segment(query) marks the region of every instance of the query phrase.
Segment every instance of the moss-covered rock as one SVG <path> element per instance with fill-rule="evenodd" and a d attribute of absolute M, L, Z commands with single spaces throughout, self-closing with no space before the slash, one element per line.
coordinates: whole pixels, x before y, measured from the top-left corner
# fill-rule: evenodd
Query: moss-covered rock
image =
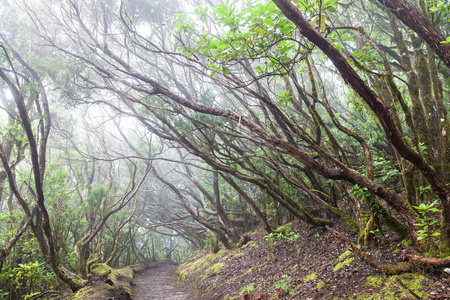
<path fill-rule="evenodd" d="M 102 263 L 97 263 L 92 266 L 91 269 L 92 274 L 106 277 L 110 274 L 113 269 L 106 264 Z"/>
<path fill-rule="evenodd" d="M 69 299 L 76 300 L 102 300 L 107 299 L 128 300 L 132 300 L 132 291 L 131 286 L 135 271 L 137 267 L 128 267 L 120 269 L 113 269 L 107 265 L 102 263 L 92 265 L 91 270 L 94 276 L 95 280 L 91 280 L 90 284 L 72 295 Z"/>

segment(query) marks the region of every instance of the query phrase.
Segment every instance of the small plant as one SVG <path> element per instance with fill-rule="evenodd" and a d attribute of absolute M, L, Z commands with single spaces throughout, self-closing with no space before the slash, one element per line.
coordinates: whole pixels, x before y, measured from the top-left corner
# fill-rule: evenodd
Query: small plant
<path fill-rule="evenodd" d="M 44 264 L 39 262 L 30 262 L 28 263 L 20 263 L 16 268 L 5 270 L 0 274 L 0 283 L 2 283 L 3 287 L 0 291 L 0 299 L 26 299 L 40 293 L 42 288 L 53 289 L 53 284 L 56 280 L 54 273 L 48 271 L 44 268 Z"/>
<path fill-rule="evenodd" d="M 356 184 L 352 187 L 350 195 L 353 196 L 354 196 L 360 199 L 362 198 L 366 198 L 370 196 L 371 195 L 369 191 L 366 187 L 363 187 L 363 188 Z"/>
<path fill-rule="evenodd" d="M 431 186 L 425 186 L 427 187 L 419 186 L 419 194 L 420 196 L 424 196 L 426 194 L 430 192 L 431 188 Z"/>
<path fill-rule="evenodd" d="M 291 284 L 290 279 L 288 275 L 286 275 L 284 279 L 280 280 L 275 284 L 275 288 L 279 291 L 280 296 L 283 295 L 290 295 L 294 292 L 293 291 Z"/>
<path fill-rule="evenodd" d="M 24 299 L 25 300 L 33 299 L 34 296 L 41 294 L 41 292 L 36 292 L 32 293 L 28 295 L 25 296 Z"/>
<path fill-rule="evenodd" d="M 265 238 L 268 242 L 270 245 L 274 245 L 279 241 L 286 241 L 290 243 L 300 242 L 301 236 L 298 234 L 292 231 L 284 235 L 282 232 L 275 232 L 265 236 Z"/>
<path fill-rule="evenodd" d="M 285 106 L 289 104 L 292 98 L 292 95 L 290 95 L 290 91 L 286 91 L 286 92 L 278 94 L 277 96 L 278 104 L 281 106 Z"/>
<path fill-rule="evenodd" d="M 434 241 L 439 238 L 440 232 L 432 230 L 433 228 L 438 221 L 438 219 L 430 214 L 433 212 L 440 212 L 440 210 L 433 207 L 437 204 L 438 200 L 436 200 L 427 204 L 423 203 L 418 206 L 412 206 L 417 210 L 419 214 L 418 222 L 414 224 L 419 227 L 418 234 L 418 241 L 427 239 L 428 243 L 427 251 L 432 251 L 433 249 Z"/>
<path fill-rule="evenodd" d="M 324 242 L 322 238 L 317 232 L 315 235 L 314 233 L 314 237 L 315 237 L 318 244 L 322 244 L 323 246 Z"/>
<path fill-rule="evenodd" d="M 250 294 L 255 291 L 255 283 L 251 283 L 241 288 L 241 291 L 239 295 L 246 295 Z"/>
<path fill-rule="evenodd" d="M 380 235 L 381 237 L 381 233 L 379 229 L 377 229 L 369 231 L 373 236 L 375 243 L 378 244 L 381 242 Z"/>
<path fill-rule="evenodd" d="M 265 299 L 265 297 L 266 295 L 261 293 L 260 291 L 256 291 L 255 287 L 255 283 L 251 283 L 241 288 L 241 292 L 239 293 L 240 297 L 239 299 L 245 300 L 258 299 Z"/>

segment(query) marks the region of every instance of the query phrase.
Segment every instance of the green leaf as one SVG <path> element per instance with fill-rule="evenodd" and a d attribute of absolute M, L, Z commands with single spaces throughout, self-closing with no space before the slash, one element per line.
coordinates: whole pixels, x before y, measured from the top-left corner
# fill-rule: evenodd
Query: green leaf
<path fill-rule="evenodd" d="M 273 20 L 267 18 L 262 21 L 269 26 L 274 26 L 275 24 Z"/>
<path fill-rule="evenodd" d="M 227 8 L 224 4 L 220 4 L 217 8 L 217 13 L 218 11 L 219 15 L 226 15 L 227 13 Z"/>
<path fill-rule="evenodd" d="M 447 37 L 446 40 L 442 41 L 441 40 L 441 44 L 445 44 L 450 43 L 450 37 Z M 450 22 L 450 19 L 449 20 Z"/>
<path fill-rule="evenodd" d="M 324 2 L 324 6 L 331 6 L 337 3 L 339 0 L 328 0 Z"/>
<path fill-rule="evenodd" d="M 326 24 L 325 19 L 326 19 L 324 15 L 323 15 L 320 21 L 321 25 L 320 23 L 320 31 L 325 31 L 326 27 Z"/>
<path fill-rule="evenodd" d="M 225 75 L 228 75 L 229 74 L 229 70 L 224 66 L 222 64 L 222 70 Z"/>

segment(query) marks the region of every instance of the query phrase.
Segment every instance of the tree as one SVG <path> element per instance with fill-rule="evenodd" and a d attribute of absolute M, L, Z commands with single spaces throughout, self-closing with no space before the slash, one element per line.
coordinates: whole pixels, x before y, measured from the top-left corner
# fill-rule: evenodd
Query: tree
<path fill-rule="evenodd" d="M 7 175 L 10 189 L 21 206 L 26 215 L 29 219 L 27 222 L 31 227 L 38 241 L 42 253 L 49 262 L 53 271 L 62 280 L 68 284 L 74 290 L 81 288 L 81 283 L 67 274 L 58 264 L 54 238 L 52 232 L 49 216 L 45 202 L 44 191 L 44 176 L 46 164 L 46 149 L 51 123 L 48 101 L 44 86 L 40 77 L 36 71 L 23 60 L 19 53 L 9 46 L 9 48 L 20 65 L 24 70 L 30 74 L 31 81 L 37 85 L 31 84 L 28 96 L 33 100 L 29 103 L 34 105 L 40 122 L 37 134 L 34 133 L 30 119 L 29 111 L 26 106 L 23 94 L 18 79 L 18 73 L 14 70 L 12 74 L 16 78 L 16 83 L 8 76 L 3 68 L 0 68 L 0 76 L 7 86 L 15 102 L 22 129 L 25 133 L 30 153 L 34 184 L 34 202 L 38 211 L 37 224 L 34 224 L 32 220 L 34 214 L 30 209 L 29 205 L 18 188 L 4 149 L 0 144 L 0 159 Z M 15 69 L 10 59 L 11 70 Z M 35 136 L 39 135 L 39 144 Z M 25 231 L 21 230 L 16 237 Z M 5 42 L 4 35 L 2 37 Z"/>
<path fill-rule="evenodd" d="M 200 245 L 194 234 L 205 232 L 205 228 L 217 234 L 225 247 L 231 247 L 241 238 L 233 212 L 248 205 L 270 233 L 271 229 L 267 214 L 282 215 L 286 220 L 293 217 L 315 226 L 331 226 L 339 215 L 349 223 L 364 243 L 375 243 L 373 231 L 393 230 L 401 240 L 407 236 L 417 248 L 434 249 L 436 240 L 424 240 L 416 209 L 439 198 L 441 255 L 447 253 L 443 244 L 450 245 L 449 161 L 448 120 L 445 98 L 448 91 L 442 81 L 448 71 L 448 49 L 442 31 L 444 21 L 420 0 L 420 13 L 406 2 L 394 1 L 342 5 L 333 0 L 323 2 L 275 0 L 264 4 L 259 1 L 238 2 L 222 1 L 204 7 L 196 6 L 192 14 L 164 14 L 166 27 L 162 27 L 148 19 L 140 19 L 139 2 L 126 3 L 111 1 L 107 5 L 94 2 L 58 1 L 58 10 L 45 2 L 25 7 L 36 29 L 36 33 L 61 60 L 69 60 L 72 66 L 66 76 L 52 76 L 71 103 L 96 105 L 125 118 L 135 118 L 138 127 L 152 137 L 149 143 L 138 143 L 121 130 L 120 121 L 112 117 L 125 148 L 103 151 L 118 154 L 119 159 L 139 159 L 147 163 L 162 159 L 170 163 L 149 166 L 160 193 L 146 193 L 145 200 L 138 204 L 138 212 L 144 219 L 151 215 L 154 221 L 144 222 L 149 231 L 164 226 L 166 236 L 180 235 Z M 113 243 L 118 242 L 122 225 L 109 231 Z M 175 158 L 173 149 L 183 148 L 182 156 Z M 161 205 L 160 198 L 170 199 L 170 205 Z M 133 231 L 131 225 L 125 239 L 132 239 Z M 161 147 L 161 152 L 155 155 L 151 147 Z M 174 251 L 168 238 L 167 253 Z M 195 162 L 185 162 L 185 157 L 195 157 Z M 229 197 L 228 188 L 240 197 Z M 112 161 L 116 159 L 106 155 L 100 159 Z M 91 217 L 90 228 L 95 228 L 96 221 Z M 88 187 L 89 194 L 93 197 L 94 188 Z M 129 219 L 123 215 L 121 223 Z M 97 252 L 86 244 L 86 249 Z"/>

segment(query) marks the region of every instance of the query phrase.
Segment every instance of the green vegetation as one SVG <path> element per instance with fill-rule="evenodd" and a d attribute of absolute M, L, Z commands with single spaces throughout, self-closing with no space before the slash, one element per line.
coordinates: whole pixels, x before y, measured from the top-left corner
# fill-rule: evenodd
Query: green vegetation
<path fill-rule="evenodd" d="M 341 261 L 345 258 L 351 255 L 353 255 L 353 252 L 351 250 L 347 250 L 341 254 L 338 258 L 338 259 L 336 260 Z"/>
<path fill-rule="evenodd" d="M 131 284 L 133 281 L 135 269 L 128 267 L 120 269 L 112 269 L 104 264 L 97 264 L 93 269 L 93 275 L 101 275 L 107 277 L 113 282 L 113 286 L 103 282 L 97 283 L 92 286 L 87 286 L 81 289 L 69 298 L 73 300 L 98 299 L 105 299 L 116 296 L 118 292 L 120 295 L 124 290 L 130 297 L 132 294 L 132 289 Z"/>
<path fill-rule="evenodd" d="M 326 286 L 326 283 L 324 281 L 320 281 L 315 288 L 316 289 L 320 289 Z"/>
<path fill-rule="evenodd" d="M 31 298 L 39 292 L 64 293 L 64 287 L 75 293 L 85 288 L 89 274 L 95 272 L 110 276 L 119 267 L 163 260 L 193 263 L 180 267 L 179 280 L 184 282 L 190 273 L 201 272 L 205 278 L 219 275 L 227 260 L 243 258 L 243 251 L 256 246 L 250 233 L 264 230 L 270 263 L 278 260 L 275 249 L 292 247 L 300 255 L 299 245 L 316 228 L 339 228 L 335 236 L 348 245 L 348 237 L 384 262 L 382 247 L 392 243 L 416 249 L 427 258 L 395 265 L 369 264 L 384 273 L 406 273 L 413 269 L 439 272 L 450 252 L 450 122 L 449 107 L 450 81 L 449 1 L 420 0 L 405 2 L 382 0 L 358 2 L 299 0 L 247 1 L 109 0 L 60 1 L 42 0 L 26 6 L 14 1 L 2 1 L 0 24 L 0 297 L 6 300 Z M 363 248 L 351 255 L 346 252 L 336 261 L 335 271 L 355 265 L 354 255 L 364 258 Z M 314 247 L 320 251 L 324 246 L 323 233 L 316 232 Z M 301 235 L 293 230 L 296 221 L 309 226 Z M 209 246 L 210 255 L 200 258 L 193 254 Z M 256 273 L 257 266 L 245 266 Z"/>
<path fill-rule="evenodd" d="M 273 245 L 277 244 L 277 242 L 281 241 L 285 241 L 291 243 L 291 244 L 300 241 L 301 237 L 301 236 L 293 231 L 292 230 L 291 226 L 285 225 L 287 226 L 281 226 L 276 229 L 273 233 L 271 233 L 264 238 L 268 241 L 269 245 Z"/>
<path fill-rule="evenodd" d="M 357 299 L 401 299 L 407 297 L 411 297 L 411 291 L 421 298 L 425 299 L 429 298 L 427 294 L 423 289 L 424 287 L 423 283 L 425 279 L 424 275 L 412 274 L 404 274 L 399 276 L 396 275 L 392 276 L 385 276 L 379 277 L 373 276 L 369 276 L 365 285 L 367 288 L 371 288 L 376 290 L 376 292 L 363 294 L 357 296 Z M 407 287 L 407 289 L 404 288 L 403 285 Z"/>
<path fill-rule="evenodd" d="M 248 294 L 255 291 L 255 283 L 251 283 L 241 288 L 240 296 L 241 295 Z"/>
<path fill-rule="evenodd" d="M 213 276 L 217 275 L 220 270 L 224 267 L 224 264 L 222 263 L 216 263 L 205 271 L 204 275 L 205 277 L 209 276 Z"/>
<path fill-rule="evenodd" d="M 427 244 L 426 249 L 430 255 L 433 255 L 435 251 L 435 245 L 438 240 L 441 233 L 435 229 L 438 222 L 438 219 L 434 216 L 431 215 L 431 213 L 436 212 L 440 212 L 440 210 L 434 207 L 438 201 L 436 200 L 431 203 L 426 203 L 428 204 L 423 203 L 418 206 L 414 206 L 417 210 L 419 214 L 419 218 L 417 223 L 415 225 L 419 227 L 418 234 L 418 240 L 420 241 L 425 240 L 426 244 Z"/>
<path fill-rule="evenodd" d="M 333 271 L 335 272 L 346 266 L 347 266 L 351 265 L 354 261 L 354 257 L 350 258 L 340 263 L 336 264 L 336 265 Z"/>
<path fill-rule="evenodd" d="M 314 280 L 318 277 L 318 274 L 314 272 L 314 273 L 309 274 L 308 276 L 303 279 L 303 280 L 305 283 L 309 281 Z"/>
<path fill-rule="evenodd" d="M 275 283 L 275 287 L 276 289 L 280 289 L 285 293 L 283 294 L 291 295 L 293 292 L 293 288 L 292 288 L 289 276 L 285 275 L 284 278 Z"/>

